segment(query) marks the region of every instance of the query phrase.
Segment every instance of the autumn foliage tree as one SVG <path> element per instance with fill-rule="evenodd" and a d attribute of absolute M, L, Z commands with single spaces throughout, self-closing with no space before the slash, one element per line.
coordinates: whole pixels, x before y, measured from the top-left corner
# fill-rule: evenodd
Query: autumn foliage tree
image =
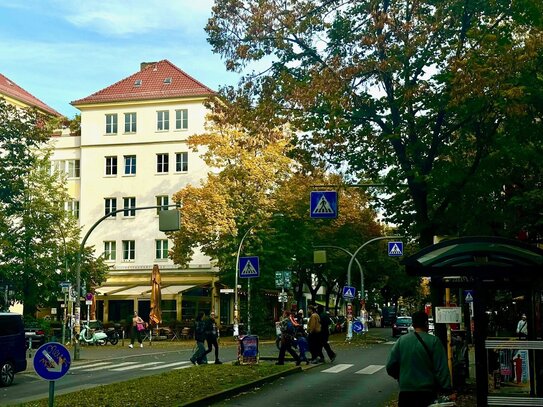
<path fill-rule="evenodd" d="M 541 204 L 541 178 L 530 175 L 542 173 L 537 158 L 541 153 L 543 68 L 543 3 L 527 0 L 498 2 L 449 0 L 438 1 L 358 0 L 310 0 L 298 1 L 216 0 L 212 16 L 206 28 L 213 50 L 225 57 L 227 69 L 241 71 L 255 61 L 267 69 L 244 77 L 238 89 L 225 89 L 222 93 L 232 101 L 249 99 L 262 110 L 266 109 L 295 127 L 299 162 L 322 163 L 343 171 L 349 179 L 383 181 L 388 187 L 377 194 L 387 219 L 418 238 L 422 245 L 431 244 L 433 235 L 514 234 L 523 225 L 534 229 L 533 214 L 526 213 Z M 263 117 L 252 116 L 247 118 L 254 123 Z"/>

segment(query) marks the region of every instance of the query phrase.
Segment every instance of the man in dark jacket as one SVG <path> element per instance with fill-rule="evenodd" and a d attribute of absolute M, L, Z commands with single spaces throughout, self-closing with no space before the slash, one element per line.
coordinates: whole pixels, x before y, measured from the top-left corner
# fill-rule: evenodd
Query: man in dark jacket
<path fill-rule="evenodd" d="M 325 311 L 323 306 L 319 305 L 318 308 L 318 312 L 320 317 L 321 327 L 321 343 L 332 363 L 336 359 L 336 354 L 331 348 L 329 341 L 330 325 L 333 323 L 327 311 Z"/>
<path fill-rule="evenodd" d="M 212 351 L 212 347 L 216 348 L 215 349 L 215 364 L 223 364 L 219 359 L 219 348 L 217 339 L 219 333 L 217 324 L 215 318 L 215 314 L 212 310 L 209 317 L 205 319 L 205 332 L 208 348 L 206 352 L 206 355 Z"/>
<path fill-rule="evenodd" d="M 398 381 L 400 389 L 398 407 L 428 407 L 437 397 L 437 392 L 451 392 L 451 383 L 446 354 L 444 347 L 440 340 L 435 336 L 428 334 L 428 315 L 423 311 L 413 313 L 412 320 L 414 331 L 400 337 L 393 347 L 386 365 L 387 373 Z"/>
<path fill-rule="evenodd" d="M 207 360 L 204 342 L 206 338 L 205 333 L 205 322 L 204 320 L 205 314 L 202 310 L 197 315 L 195 323 L 194 328 L 196 344 L 196 349 L 193 355 L 189 360 L 194 364 L 207 364 Z"/>

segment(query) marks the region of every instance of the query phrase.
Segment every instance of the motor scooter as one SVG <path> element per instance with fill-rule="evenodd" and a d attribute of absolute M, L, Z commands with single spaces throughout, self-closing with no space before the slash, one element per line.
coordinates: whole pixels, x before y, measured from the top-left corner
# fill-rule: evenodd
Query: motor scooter
<path fill-rule="evenodd" d="M 106 333 L 99 331 L 94 330 L 90 328 L 87 324 L 83 324 L 82 329 L 79 335 L 79 341 L 83 343 L 95 345 L 105 345 L 108 337 Z"/>
<path fill-rule="evenodd" d="M 116 345 L 118 343 L 120 336 L 118 329 L 117 325 L 116 323 L 115 327 L 110 327 L 108 328 L 103 332 L 107 335 L 106 342 L 110 342 L 112 345 Z"/>

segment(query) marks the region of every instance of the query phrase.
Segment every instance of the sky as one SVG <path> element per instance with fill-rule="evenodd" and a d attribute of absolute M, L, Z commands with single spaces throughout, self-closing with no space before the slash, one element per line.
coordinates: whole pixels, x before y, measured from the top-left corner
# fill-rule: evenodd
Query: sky
<path fill-rule="evenodd" d="M 220 56 L 213 53 L 204 29 L 211 12 L 214 0 L 0 0 L 0 73 L 48 105 L 69 118 L 73 118 L 79 111 L 71 106 L 70 102 L 90 95 L 140 70 L 140 63 L 166 59 L 213 90 L 218 90 L 219 86 L 236 85 L 241 75 L 227 71 Z"/>

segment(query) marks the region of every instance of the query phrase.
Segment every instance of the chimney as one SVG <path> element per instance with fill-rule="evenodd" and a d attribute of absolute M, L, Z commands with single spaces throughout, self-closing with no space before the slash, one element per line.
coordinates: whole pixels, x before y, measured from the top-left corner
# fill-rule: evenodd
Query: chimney
<path fill-rule="evenodd" d="M 144 70 L 146 68 L 150 65 L 157 64 L 157 62 L 142 62 L 140 65 L 140 71 Z"/>

